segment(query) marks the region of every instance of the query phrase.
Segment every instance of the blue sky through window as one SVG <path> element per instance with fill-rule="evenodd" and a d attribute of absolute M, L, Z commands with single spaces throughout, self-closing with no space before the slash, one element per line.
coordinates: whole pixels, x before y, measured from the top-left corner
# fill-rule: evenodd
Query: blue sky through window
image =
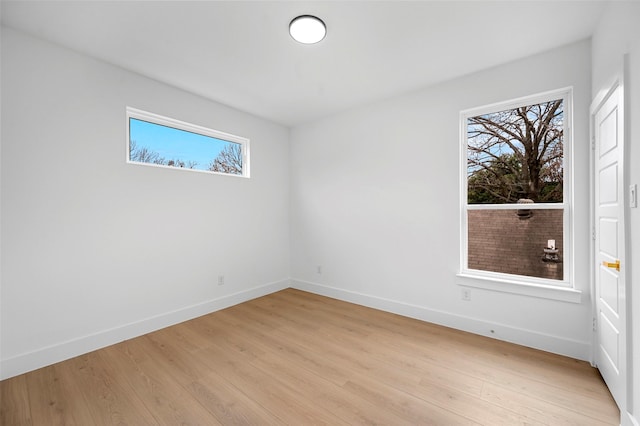
<path fill-rule="evenodd" d="M 226 145 L 235 143 L 187 131 L 161 125 L 129 117 L 130 141 L 134 141 L 138 150 L 144 147 L 156 153 L 167 161 L 182 161 L 186 163 L 195 162 L 194 169 L 203 170 L 208 170 L 212 161 Z"/>

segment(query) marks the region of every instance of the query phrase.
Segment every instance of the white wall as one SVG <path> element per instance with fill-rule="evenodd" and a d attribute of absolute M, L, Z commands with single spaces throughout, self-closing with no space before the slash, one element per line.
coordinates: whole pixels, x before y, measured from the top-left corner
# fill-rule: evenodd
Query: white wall
<path fill-rule="evenodd" d="M 624 55 L 628 54 L 628 67 L 624 82 L 626 102 L 626 164 L 627 184 L 634 183 L 640 185 L 640 124 L 640 2 L 610 2 L 606 11 L 593 37 L 593 74 L 592 87 L 594 95 L 607 90 L 615 77 L 621 71 Z M 640 209 L 627 209 L 628 250 L 627 254 L 627 277 L 630 289 L 630 334 L 630 364 L 628 370 L 631 378 L 630 382 L 632 390 L 627 409 L 629 413 L 628 417 L 623 415 L 622 424 L 640 424 L 640 321 L 638 317 L 640 313 Z"/>
<path fill-rule="evenodd" d="M 589 225 L 588 221 L 589 159 L 588 126 L 591 74 L 590 42 L 586 41 L 401 96 L 292 129 L 291 210 L 291 245 L 293 286 L 459 328 L 583 359 L 591 358 L 591 311 L 588 267 Z M 461 289 L 457 275 L 459 264 L 459 114 L 462 110 L 568 86 L 574 87 L 575 173 L 575 286 L 584 293 L 580 304 L 472 288 L 470 302 L 461 301 Z M 317 273 L 317 265 L 322 265 L 322 274 Z"/>
<path fill-rule="evenodd" d="M 2 32 L 2 199 L 1 378 L 10 376 L 289 286 L 289 129 L 5 28 Z M 251 139 L 251 179 L 247 179 L 126 164 L 126 105 L 241 136 Z M 217 275 L 224 274 L 226 285 L 217 286 Z"/>

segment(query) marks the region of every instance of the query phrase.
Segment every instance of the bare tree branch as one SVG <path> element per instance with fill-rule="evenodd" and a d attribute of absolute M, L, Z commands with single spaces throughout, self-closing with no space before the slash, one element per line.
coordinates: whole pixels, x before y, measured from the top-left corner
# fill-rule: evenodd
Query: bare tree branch
<path fill-rule="evenodd" d="M 229 143 L 223 148 L 215 159 L 213 159 L 208 170 L 230 174 L 242 175 L 243 165 L 242 149 L 241 144 L 235 143 Z"/>
<path fill-rule="evenodd" d="M 515 203 L 520 198 L 529 198 L 539 202 L 562 202 L 563 116 L 562 99 L 541 103 L 469 118 L 467 122 L 467 137 L 468 157 L 467 166 L 469 203 Z"/>

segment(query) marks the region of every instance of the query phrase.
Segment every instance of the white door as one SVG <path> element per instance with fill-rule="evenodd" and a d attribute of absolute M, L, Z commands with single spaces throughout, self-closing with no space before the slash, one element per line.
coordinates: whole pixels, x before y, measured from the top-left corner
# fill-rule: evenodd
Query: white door
<path fill-rule="evenodd" d="M 626 374 L 626 313 L 624 217 L 623 143 L 624 139 L 623 110 L 623 88 L 617 84 L 605 99 L 592 110 L 594 146 L 594 156 L 595 260 L 595 287 L 596 345 L 595 362 L 621 411 L 626 408 L 627 381 Z"/>

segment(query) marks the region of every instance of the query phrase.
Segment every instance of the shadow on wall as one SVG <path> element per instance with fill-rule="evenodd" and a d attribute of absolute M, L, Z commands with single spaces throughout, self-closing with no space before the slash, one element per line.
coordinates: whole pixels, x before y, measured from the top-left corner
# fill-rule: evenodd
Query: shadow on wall
<path fill-rule="evenodd" d="M 468 210 L 468 268 L 496 272 L 559 280 L 563 280 L 563 210 L 531 210 L 529 215 L 518 214 L 518 210 Z M 558 261 L 549 261 L 549 255 L 544 251 L 548 244 L 548 240 L 555 240 Z"/>

